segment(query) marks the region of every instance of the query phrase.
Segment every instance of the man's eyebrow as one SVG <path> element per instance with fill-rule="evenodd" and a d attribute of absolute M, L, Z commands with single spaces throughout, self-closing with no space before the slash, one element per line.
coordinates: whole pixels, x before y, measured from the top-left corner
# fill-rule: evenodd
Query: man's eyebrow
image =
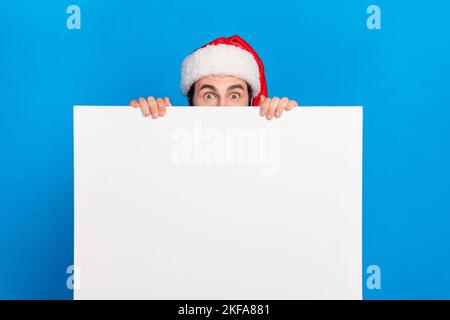
<path fill-rule="evenodd" d="M 229 89 L 226 90 L 230 91 L 234 89 L 240 89 L 245 90 L 243 86 L 239 84 L 235 85 L 233 85 L 227 88 Z"/>
<path fill-rule="evenodd" d="M 203 89 L 210 89 L 214 91 L 218 91 L 217 90 L 213 85 L 205 84 L 203 84 L 199 89 L 199 91 Z"/>

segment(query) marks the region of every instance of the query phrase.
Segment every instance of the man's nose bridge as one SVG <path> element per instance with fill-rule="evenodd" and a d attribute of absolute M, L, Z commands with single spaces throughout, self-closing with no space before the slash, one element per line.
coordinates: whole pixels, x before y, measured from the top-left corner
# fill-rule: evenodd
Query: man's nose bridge
<path fill-rule="evenodd" d="M 224 96 L 219 99 L 221 99 L 220 103 L 222 103 L 219 105 L 223 106 L 227 106 L 232 105 L 232 101 L 230 101 L 230 100 L 226 94 L 224 94 Z"/>

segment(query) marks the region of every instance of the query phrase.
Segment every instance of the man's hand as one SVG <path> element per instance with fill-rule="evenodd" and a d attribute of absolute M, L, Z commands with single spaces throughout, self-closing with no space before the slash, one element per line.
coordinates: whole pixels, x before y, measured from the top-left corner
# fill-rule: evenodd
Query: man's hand
<path fill-rule="evenodd" d="M 159 117 L 163 117 L 166 112 L 166 107 L 172 105 L 168 97 L 163 98 L 165 99 L 159 98 L 156 99 L 152 96 L 150 96 L 146 99 L 141 97 L 137 100 L 132 100 L 129 105 L 135 108 L 140 108 L 144 117 L 152 116 L 155 119 Z"/>
<path fill-rule="evenodd" d="M 264 96 L 261 96 L 260 105 L 260 115 L 267 118 L 267 120 L 271 120 L 274 117 L 279 118 L 282 114 L 284 110 L 288 111 L 299 105 L 296 100 L 290 100 L 286 97 L 281 98 L 277 97 L 272 98 L 268 98 Z M 150 96 L 146 99 L 141 97 L 137 100 L 132 100 L 129 105 L 135 108 L 140 108 L 141 111 L 144 117 L 152 116 L 155 119 L 159 117 L 163 117 L 166 112 L 166 107 L 172 106 L 169 97 L 161 98 L 155 98 L 152 96 Z"/>
<path fill-rule="evenodd" d="M 277 97 L 272 98 L 268 98 L 262 95 L 260 101 L 260 115 L 267 118 L 267 120 L 271 120 L 274 117 L 279 118 L 282 114 L 284 110 L 289 111 L 298 105 L 297 101 L 293 100 L 290 100 L 286 97 L 281 98 Z"/>

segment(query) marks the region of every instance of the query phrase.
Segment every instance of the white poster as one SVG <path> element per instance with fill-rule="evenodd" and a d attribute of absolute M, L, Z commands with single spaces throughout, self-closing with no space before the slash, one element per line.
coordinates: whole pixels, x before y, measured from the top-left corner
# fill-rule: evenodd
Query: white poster
<path fill-rule="evenodd" d="M 269 121 L 259 115 L 259 107 L 169 107 L 164 118 L 143 118 L 140 111 L 127 107 L 103 107 L 75 106 L 74 112 L 75 264 L 76 272 L 75 299 L 362 299 L 362 107 L 300 107 L 284 113 L 281 118 Z"/>

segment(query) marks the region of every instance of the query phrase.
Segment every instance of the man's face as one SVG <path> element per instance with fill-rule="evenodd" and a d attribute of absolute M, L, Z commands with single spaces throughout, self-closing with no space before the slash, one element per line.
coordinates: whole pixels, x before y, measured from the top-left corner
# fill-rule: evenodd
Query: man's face
<path fill-rule="evenodd" d="M 208 76 L 199 80 L 194 84 L 195 88 L 192 102 L 194 106 L 249 106 L 249 93 L 247 87 L 247 83 L 243 80 L 230 76 Z"/>

